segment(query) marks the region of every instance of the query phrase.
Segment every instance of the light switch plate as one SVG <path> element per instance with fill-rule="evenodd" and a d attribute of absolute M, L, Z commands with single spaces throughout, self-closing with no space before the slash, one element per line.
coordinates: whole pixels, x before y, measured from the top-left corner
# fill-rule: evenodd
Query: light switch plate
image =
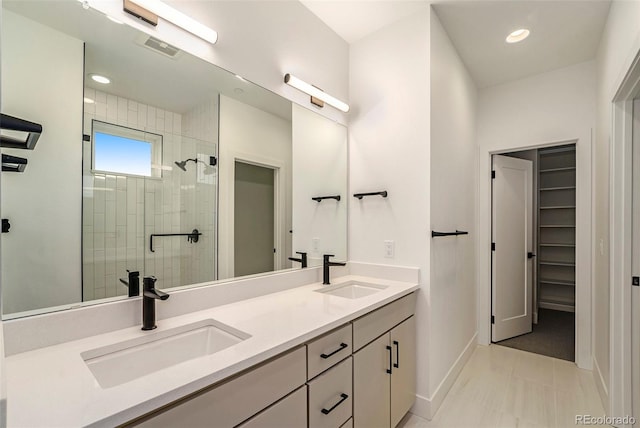
<path fill-rule="evenodd" d="M 384 243 L 384 257 L 387 258 L 392 258 L 394 257 L 395 249 L 394 241 L 390 240 L 385 240 Z"/>

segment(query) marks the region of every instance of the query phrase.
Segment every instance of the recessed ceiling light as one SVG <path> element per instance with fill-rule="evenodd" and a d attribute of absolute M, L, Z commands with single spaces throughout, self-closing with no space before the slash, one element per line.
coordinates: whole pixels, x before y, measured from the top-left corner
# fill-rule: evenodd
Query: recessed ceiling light
<path fill-rule="evenodd" d="M 96 102 L 92 99 L 87 97 L 84 97 L 84 102 L 88 104 L 92 104 Z"/>
<path fill-rule="evenodd" d="M 110 83 L 110 79 L 104 76 L 96 74 L 91 74 L 90 76 L 95 82 L 103 84 L 108 84 Z"/>
<path fill-rule="evenodd" d="M 529 36 L 530 32 L 528 29 L 519 29 L 512 32 L 506 37 L 506 42 L 509 43 L 516 43 L 521 41 L 525 39 Z"/>
<path fill-rule="evenodd" d="M 123 22 L 109 15 L 106 15 L 107 18 L 111 21 L 118 24 L 124 24 Z"/>

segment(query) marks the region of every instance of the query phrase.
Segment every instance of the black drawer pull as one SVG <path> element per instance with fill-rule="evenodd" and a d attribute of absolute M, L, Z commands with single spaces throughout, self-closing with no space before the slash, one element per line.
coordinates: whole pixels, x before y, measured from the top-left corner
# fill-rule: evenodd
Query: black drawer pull
<path fill-rule="evenodd" d="M 393 364 L 393 367 L 398 368 L 399 368 L 399 342 L 397 341 L 393 341 L 393 345 L 397 346 L 396 347 L 396 363 Z"/>
<path fill-rule="evenodd" d="M 329 409 L 328 410 L 324 408 L 320 411 L 324 414 L 327 415 L 347 399 L 348 399 L 348 395 L 344 393 L 342 393 L 340 394 L 341 398 L 338 402 Z"/>
<path fill-rule="evenodd" d="M 344 349 L 349 346 L 345 343 L 341 343 L 338 348 L 332 352 L 328 354 L 323 353 L 323 354 L 319 355 L 322 357 L 320 358 L 326 359 L 330 357 Z"/>
<path fill-rule="evenodd" d="M 392 352 L 392 347 L 390 346 L 386 346 L 386 348 L 389 352 L 389 368 L 385 371 L 389 374 L 392 374 L 392 359 L 393 361 Z"/>

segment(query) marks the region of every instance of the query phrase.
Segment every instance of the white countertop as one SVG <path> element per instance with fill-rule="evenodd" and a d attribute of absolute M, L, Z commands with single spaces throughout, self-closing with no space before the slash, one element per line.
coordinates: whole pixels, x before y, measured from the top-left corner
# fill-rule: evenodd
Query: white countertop
<path fill-rule="evenodd" d="M 7 427 L 44 427 L 112 426 L 126 422 L 228 377 L 279 354 L 416 290 L 417 284 L 349 275 L 335 280 L 334 284 L 355 280 L 383 285 L 388 287 L 369 296 L 353 299 L 312 292 L 324 286 L 317 283 L 159 321 L 157 332 L 207 319 L 213 319 L 249 334 L 250 338 L 214 354 L 193 359 L 114 387 L 102 389 L 79 354 L 96 348 L 149 334 L 140 330 L 140 326 L 120 330 L 18 354 L 8 357 L 5 362 L 8 412 Z M 170 300 L 157 305 L 172 304 Z"/>

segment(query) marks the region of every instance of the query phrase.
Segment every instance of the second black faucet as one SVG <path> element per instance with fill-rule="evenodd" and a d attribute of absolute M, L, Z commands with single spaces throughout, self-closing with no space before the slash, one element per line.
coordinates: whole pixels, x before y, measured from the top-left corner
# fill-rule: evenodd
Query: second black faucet
<path fill-rule="evenodd" d="M 157 280 L 153 275 L 148 277 L 144 277 L 143 282 L 143 312 L 142 310 L 143 323 L 142 330 L 151 330 L 156 328 L 155 319 L 156 319 L 155 312 L 155 300 L 167 300 L 170 296 L 168 294 L 154 288 Z"/>
<path fill-rule="evenodd" d="M 333 266 L 345 266 L 346 264 L 347 263 L 339 262 L 333 262 L 329 260 L 332 257 L 334 257 L 334 255 L 325 254 L 324 256 L 323 254 L 323 284 L 326 285 L 330 284 L 330 267 Z"/>

